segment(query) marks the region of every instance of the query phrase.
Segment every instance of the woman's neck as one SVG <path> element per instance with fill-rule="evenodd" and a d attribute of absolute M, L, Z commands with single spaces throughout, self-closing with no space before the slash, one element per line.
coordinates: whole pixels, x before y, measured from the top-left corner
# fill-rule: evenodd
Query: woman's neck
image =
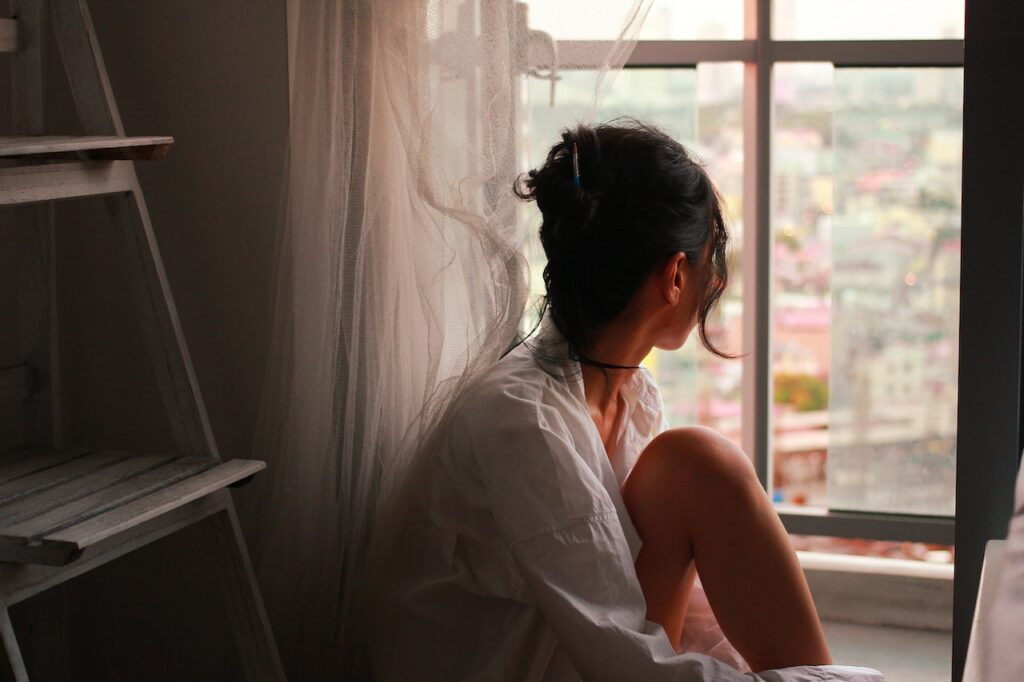
<path fill-rule="evenodd" d="M 653 345 L 646 341 L 645 337 L 636 326 L 616 320 L 610 323 L 597 333 L 585 353 L 588 358 L 602 363 L 626 366 L 637 366 L 650 352 Z M 603 414 L 613 410 L 618 406 L 618 396 L 623 385 L 638 369 L 609 369 L 582 363 L 581 368 L 584 387 L 588 405 Z"/>

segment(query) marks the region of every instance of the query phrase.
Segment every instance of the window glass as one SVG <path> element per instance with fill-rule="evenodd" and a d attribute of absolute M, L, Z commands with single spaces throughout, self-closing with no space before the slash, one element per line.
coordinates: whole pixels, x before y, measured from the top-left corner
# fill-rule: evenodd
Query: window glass
<path fill-rule="evenodd" d="M 644 40 L 684 40 L 743 39 L 743 0 L 720 0 L 713 2 L 698 0 L 654 0 L 637 38 Z M 532 29 L 544 31 L 557 40 L 610 40 L 618 38 L 625 18 L 621 2 L 614 6 L 615 11 L 602 11 L 594 6 L 594 0 L 529 0 L 529 24 Z"/>
<path fill-rule="evenodd" d="M 731 283 L 709 328 L 715 340 L 728 351 L 739 352 L 742 318 L 739 254 L 742 244 L 742 225 L 739 217 L 742 182 L 742 67 L 739 63 L 701 65 L 696 69 L 628 69 L 619 73 L 594 120 L 607 120 L 627 114 L 656 124 L 697 154 L 704 161 L 725 202 L 732 235 Z M 714 427 L 739 443 L 741 361 L 719 359 L 702 348 L 696 334 L 679 351 L 655 351 L 644 361 L 654 374 L 664 397 L 667 418 L 672 426 L 702 424 Z M 562 129 L 581 119 L 589 120 L 587 104 L 592 90 L 593 76 L 566 71 L 557 86 L 553 108 L 548 83 L 530 80 L 526 124 L 522 130 L 521 148 L 528 150 L 523 169 L 539 166 Z M 543 293 L 542 271 L 545 259 L 536 234 L 540 219 L 532 205 L 523 208 L 523 219 L 528 221 L 532 300 Z M 535 318 L 528 314 L 527 326 Z"/>
<path fill-rule="evenodd" d="M 833 206 L 832 146 L 833 72 L 832 64 L 778 64 L 774 70 L 774 101 L 771 192 L 773 297 L 771 362 L 773 378 L 772 442 L 773 452 L 772 470 L 773 498 L 776 502 L 826 506 L 826 457 L 828 441 L 828 384 L 830 361 L 831 238 Z"/>
<path fill-rule="evenodd" d="M 860 40 L 883 39 L 962 39 L 964 35 L 964 0 L 773 0 L 772 33 L 776 40 Z"/>
<path fill-rule="evenodd" d="M 833 217 L 832 327 L 829 419 L 832 426 L 828 466 L 829 507 L 929 514 L 952 514 L 954 510 L 959 311 L 962 69 L 839 69 L 835 75 L 835 211 Z"/>
<path fill-rule="evenodd" d="M 786 64 L 775 68 L 775 116 L 772 201 L 774 297 L 773 322 L 773 494 L 775 501 L 853 510 L 948 515 L 954 512 L 957 358 L 958 354 L 962 68 L 833 69 L 830 65 Z"/>

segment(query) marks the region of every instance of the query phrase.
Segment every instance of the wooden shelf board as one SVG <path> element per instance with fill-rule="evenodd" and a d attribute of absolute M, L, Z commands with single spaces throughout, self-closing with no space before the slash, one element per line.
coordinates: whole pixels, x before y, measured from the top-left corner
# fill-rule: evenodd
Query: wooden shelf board
<path fill-rule="evenodd" d="M 174 141 L 172 137 L 160 136 L 137 137 L 101 136 L 0 136 L 0 159 L 43 161 L 52 160 L 156 160 L 164 157 Z"/>
<path fill-rule="evenodd" d="M 4 467 L 5 455 L 0 454 L 0 472 L 6 469 L 8 482 L 0 488 L 0 561 L 58 566 L 74 561 L 84 549 L 196 500 L 251 477 L 265 467 L 264 462 L 238 459 L 224 462 L 211 457 L 143 454 L 103 451 L 81 453 L 74 451 L 55 453 L 22 451 L 9 455 L 12 460 Z"/>

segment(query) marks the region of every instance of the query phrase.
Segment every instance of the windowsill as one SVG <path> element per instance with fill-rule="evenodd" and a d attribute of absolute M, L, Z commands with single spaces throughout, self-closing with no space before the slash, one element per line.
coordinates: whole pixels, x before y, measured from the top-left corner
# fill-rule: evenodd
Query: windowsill
<path fill-rule="evenodd" d="M 834 555 L 811 552 L 797 552 L 805 573 L 820 618 L 824 621 L 874 626 L 888 626 L 930 631 L 950 631 L 952 627 L 953 587 L 953 569 L 951 565 L 869 557 Z"/>
<path fill-rule="evenodd" d="M 797 555 L 803 568 L 807 570 L 828 570 L 859 574 L 866 573 L 912 577 L 927 579 L 953 580 L 954 568 L 953 564 L 934 563 L 904 559 L 894 559 L 875 557 L 834 554 L 808 551 L 796 551 Z"/>
<path fill-rule="evenodd" d="M 953 545 L 955 524 L 953 517 L 843 511 L 776 503 L 775 508 L 789 533 L 800 535 L 832 535 L 851 538 L 864 537 L 886 541 L 907 541 Z"/>

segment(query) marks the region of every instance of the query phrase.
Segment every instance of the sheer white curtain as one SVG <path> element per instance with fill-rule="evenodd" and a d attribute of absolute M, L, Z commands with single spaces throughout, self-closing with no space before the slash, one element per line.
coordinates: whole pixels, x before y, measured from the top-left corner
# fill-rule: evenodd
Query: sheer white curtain
<path fill-rule="evenodd" d="M 289 0 L 292 43 L 289 169 L 279 255 L 275 325 L 256 452 L 270 464 L 253 517 L 255 563 L 286 667 L 292 680 L 344 679 L 362 660 L 357 603 L 371 538 L 385 536 L 388 501 L 409 477 L 415 461 L 430 457 L 429 442 L 453 396 L 513 342 L 526 300 L 526 264 L 520 252 L 525 234 L 510 187 L 519 168 L 517 149 L 526 102 L 524 84 L 534 60 L 555 61 L 548 40 L 528 27 L 528 7 L 508 0 Z M 581 46 L 574 59 L 592 65 L 595 105 L 608 75 L 625 60 L 649 0 L 570 0 L 553 10 L 546 0 L 544 15 L 560 14 L 571 24 L 595 15 L 621 26 L 618 39 Z"/>

